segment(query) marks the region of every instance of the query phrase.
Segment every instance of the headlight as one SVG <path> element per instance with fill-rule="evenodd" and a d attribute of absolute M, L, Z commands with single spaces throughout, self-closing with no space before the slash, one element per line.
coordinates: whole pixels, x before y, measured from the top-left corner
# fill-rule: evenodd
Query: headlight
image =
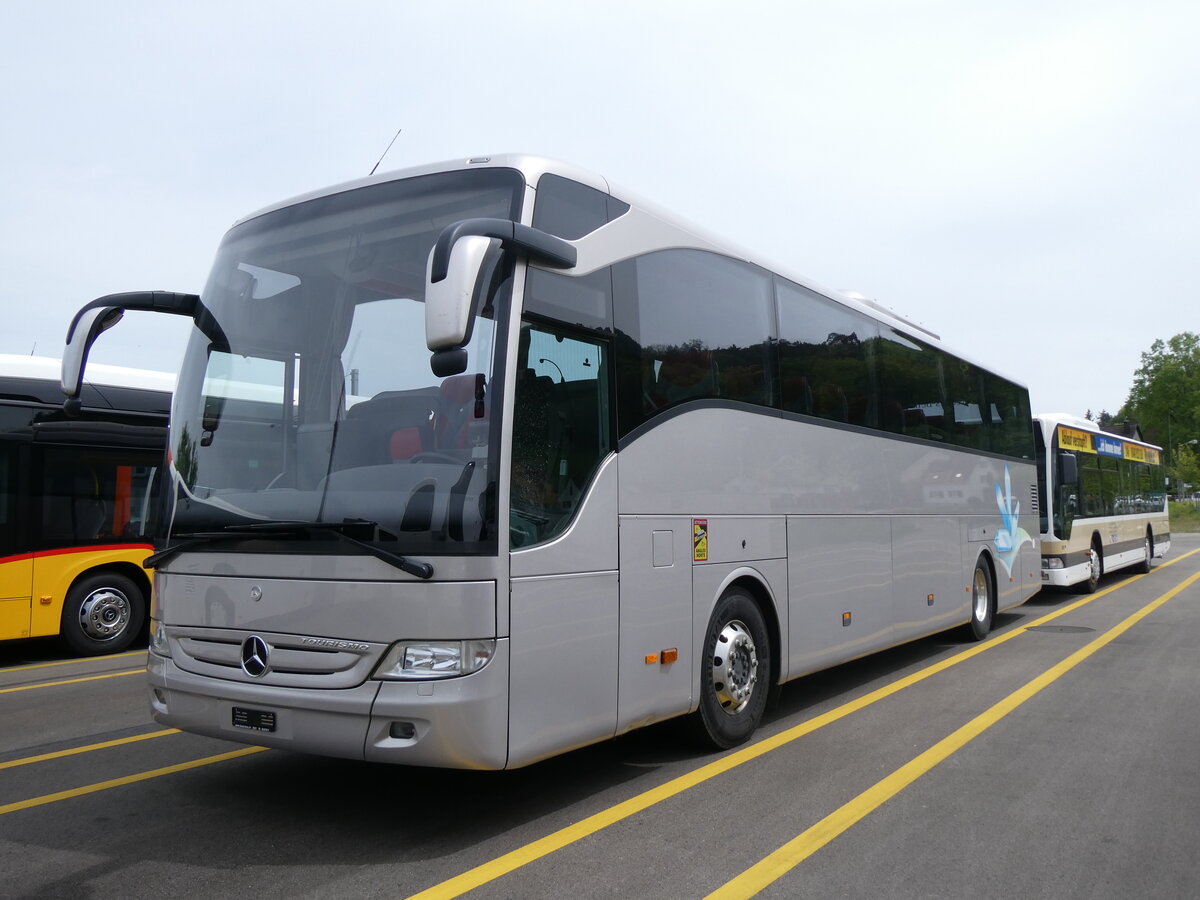
<path fill-rule="evenodd" d="M 403 641 L 392 646 L 381 661 L 373 675 L 375 679 L 406 680 L 444 679 L 470 674 L 483 668 L 494 655 L 496 642 L 492 640 L 469 640 L 465 641 Z"/>
<path fill-rule="evenodd" d="M 1062 558 L 1052 557 L 1043 557 L 1043 568 L 1056 569 L 1062 569 L 1064 566 Z"/>
<path fill-rule="evenodd" d="M 164 657 L 170 658 L 171 654 L 169 644 L 167 630 L 161 621 L 156 620 L 152 620 L 152 626 L 150 630 L 149 649 L 157 655 Z"/>

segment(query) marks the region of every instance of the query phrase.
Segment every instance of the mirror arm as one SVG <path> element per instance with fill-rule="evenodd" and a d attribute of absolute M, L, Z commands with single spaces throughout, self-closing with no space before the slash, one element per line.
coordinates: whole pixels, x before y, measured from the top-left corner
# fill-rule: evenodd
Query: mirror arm
<path fill-rule="evenodd" d="M 140 310 L 188 316 L 217 347 L 227 347 L 229 341 L 218 323 L 196 294 L 159 291 L 114 293 L 91 301 L 78 310 L 71 320 L 67 333 L 62 384 L 67 398 L 63 406 L 68 415 L 78 415 L 81 407 L 79 396 L 82 385 L 82 377 L 91 345 L 101 333 L 116 324 L 127 310 Z M 88 334 L 76 336 L 76 332 L 85 318 L 88 322 Z M 104 313 L 91 313 L 102 309 Z"/>
<path fill-rule="evenodd" d="M 498 239 L 506 246 L 516 247 L 533 262 L 556 268 L 571 268 L 577 263 L 577 250 L 569 242 L 539 230 L 504 219 L 494 218 L 472 218 L 458 221 L 444 228 L 435 243 L 431 265 L 431 280 L 436 283 L 445 279 L 448 271 L 450 252 L 455 242 L 461 237 L 472 235 Z"/>

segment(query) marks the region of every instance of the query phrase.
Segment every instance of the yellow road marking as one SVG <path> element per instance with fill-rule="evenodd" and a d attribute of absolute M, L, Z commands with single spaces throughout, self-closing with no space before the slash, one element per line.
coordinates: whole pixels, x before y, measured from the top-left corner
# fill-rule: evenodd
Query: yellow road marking
<path fill-rule="evenodd" d="M 178 729 L 172 728 L 82 746 L 4 762 L 0 762 L 0 770 L 66 757 L 132 743 L 154 738 L 180 733 Z"/>
<path fill-rule="evenodd" d="M 407 900 L 450 900 L 522 867 L 717 776 L 815 731 L 1005 642 L 1035 626 L 1044 624 L 1148 576 L 1140 574 L 1092 594 L 1011 631 L 996 635 L 977 645 L 771 737 L 763 739 L 640 794 L 410 896 Z M 1197 553 L 1198 548 L 1154 568 L 1156 572 Z"/>
<path fill-rule="evenodd" d="M 260 752 L 268 748 L 252 746 L 187 762 L 164 767 L 81 787 L 45 795 L 0 806 L 0 815 L 49 804 L 151 779 L 237 758 Z"/>
<path fill-rule="evenodd" d="M 138 650 L 96 657 L 83 657 L 46 663 L 32 664 L 7 668 L 0 667 L 0 674 L 4 673 L 82 663 L 88 661 L 117 659 L 146 654 L 147 650 Z"/>
<path fill-rule="evenodd" d="M 5 694 L 37 689 L 80 683 L 105 679 L 145 673 L 145 668 L 134 669 L 77 678 L 5 688 L 0 688 L 0 694 Z"/>
<path fill-rule="evenodd" d="M 1082 662 L 1104 647 L 1200 579 L 1200 573 L 1196 573 L 1057 664 L 1039 675 L 805 831 L 709 895 L 705 900 L 726 900 L 751 897 L 770 885 L 894 796 Z"/>

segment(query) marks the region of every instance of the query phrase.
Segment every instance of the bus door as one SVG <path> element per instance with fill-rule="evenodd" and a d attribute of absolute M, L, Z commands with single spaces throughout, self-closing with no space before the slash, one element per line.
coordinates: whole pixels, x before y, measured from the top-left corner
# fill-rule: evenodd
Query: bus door
<path fill-rule="evenodd" d="M 550 325 L 523 323 L 516 369 L 510 495 L 511 586 L 510 593 L 511 660 L 509 766 L 515 766 L 613 735 L 617 716 L 618 606 L 617 468 L 611 445 L 607 343 Z"/>

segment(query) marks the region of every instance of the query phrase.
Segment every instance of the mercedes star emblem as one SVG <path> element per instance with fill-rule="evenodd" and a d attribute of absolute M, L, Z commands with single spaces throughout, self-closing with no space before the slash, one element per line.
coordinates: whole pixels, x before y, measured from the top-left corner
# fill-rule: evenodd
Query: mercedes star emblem
<path fill-rule="evenodd" d="M 270 647 L 259 635 L 252 635 L 243 642 L 241 649 L 241 668 L 249 676 L 255 678 L 263 677 L 268 670 L 268 662 Z"/>

